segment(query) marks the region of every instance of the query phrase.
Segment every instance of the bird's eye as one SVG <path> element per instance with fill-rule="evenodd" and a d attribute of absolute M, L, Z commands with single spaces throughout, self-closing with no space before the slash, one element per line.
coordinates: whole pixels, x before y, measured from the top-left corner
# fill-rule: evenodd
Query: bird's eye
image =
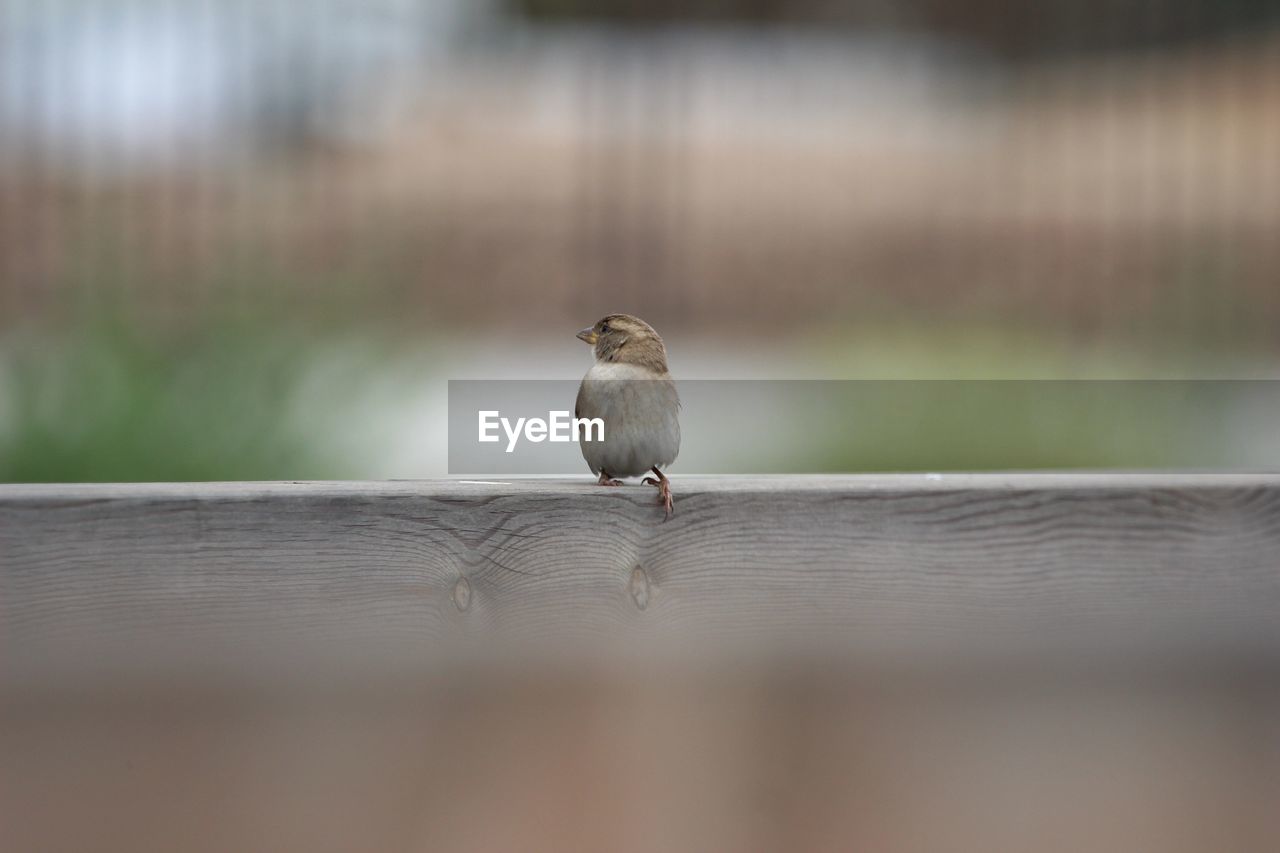
<path fill-rule="evenodd" d="M 601 325 L 601 333 L 605 333 L 609 332 L 610 326 L 606 323 Z"/>

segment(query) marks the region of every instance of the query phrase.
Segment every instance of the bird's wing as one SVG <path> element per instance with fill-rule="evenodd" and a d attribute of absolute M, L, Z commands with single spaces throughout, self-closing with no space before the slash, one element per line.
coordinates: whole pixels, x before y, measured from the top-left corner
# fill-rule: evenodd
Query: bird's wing
<path fill-rule="evenodd" d="M 575 402 L 574 415 L 575 419 L 596 417 L 595 409 L 599 407 L 592 405 L 586 379 L 580 385 Z M 584 459 L 593 474 L 600 473 L 602 465 L 601 458 L 603 448 L 601 443 L 579 441 L 580 449 Z"/>
<path fill-rule="evenodd" d="M 579 388 L 575 403 L 574 418 L 586 418 L 605 417 L 611 387 L 608 383 L 588 378 L 584 378 Z"/>

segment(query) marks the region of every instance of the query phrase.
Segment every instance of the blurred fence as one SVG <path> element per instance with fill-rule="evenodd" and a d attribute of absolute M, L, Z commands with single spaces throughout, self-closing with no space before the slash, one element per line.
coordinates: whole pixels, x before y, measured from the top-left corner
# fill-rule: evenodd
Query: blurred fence
<path fill-rule="evenodd" d="M 60 29 L 57 14 L 8 14 L 50 43 L 88 46 L 10 54 L 0 144 L 0 305 L 5 323 L 65 318 L 87 297 L 125 298 L 139 316 L 184 317 L 228 304 L 266 313 L 325 311 L 384 320 L 500 324 L 628 308 L 662 325 L 811 324 L 900 318 L 1053 328 L 1078 335 L 1274 348 L 1280 312 L 1280 33 L 1261 26 L 1246 34 L 1232 16 L 1146 21 L 1098 8 L 1094 21 L 1071 20 L 1070 33 L 1125 31 L 1129 39 L 1096 37 L 1074 52 L 1050 38 L 1012 49 L 974 20 L 967 29 L 924 15 L 926 29 L 717 24 L 601 25 L 553 16 L 537 27 L 491 8 L 389 1 L 366 10 L 274 4 L 269 26 L 246 6 L 135 5 Z M 159 46 L 147 51 L 155 8 L 167 10 Z M 275 62 L 258 61 L 276 45 L 295 45 Z"/>

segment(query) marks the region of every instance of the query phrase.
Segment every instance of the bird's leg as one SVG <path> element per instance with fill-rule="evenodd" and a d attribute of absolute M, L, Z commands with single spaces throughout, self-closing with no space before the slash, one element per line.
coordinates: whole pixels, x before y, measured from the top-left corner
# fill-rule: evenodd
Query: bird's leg
<path fill-rule="evenodd" d="M 605 486 L 621 486 L 625 484 L 620 480 L 610 478 L 606 471 L 602 469 L 599 474 L 598 485 Z"/>
<path fill-rule="evenodd" d="M 651 470 L 657 475 L 657 479 L 650 477 L 645 477 L 642 482 L 645 484 L 653 485 L 658 487 L 658 503 L 664 506 L 666 518 L 670 518 L 673 513 L 673 499 L 668 478 L 655 466 Z"/>

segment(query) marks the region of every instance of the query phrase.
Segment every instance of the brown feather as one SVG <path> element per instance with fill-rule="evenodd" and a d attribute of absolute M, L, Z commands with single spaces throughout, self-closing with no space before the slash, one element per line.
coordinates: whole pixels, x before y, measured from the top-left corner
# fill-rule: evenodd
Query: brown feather
<path fill-rule="evenodd" d="M 667 375 L 668 367 L 664 343 L 656 331 L 646 322 L 633 316 L 624 314 L 609 314 L 594 325 L 596 334 L 595 355 L 598 361 L 629 363 L 642 367 L 659 375 Z"/>

